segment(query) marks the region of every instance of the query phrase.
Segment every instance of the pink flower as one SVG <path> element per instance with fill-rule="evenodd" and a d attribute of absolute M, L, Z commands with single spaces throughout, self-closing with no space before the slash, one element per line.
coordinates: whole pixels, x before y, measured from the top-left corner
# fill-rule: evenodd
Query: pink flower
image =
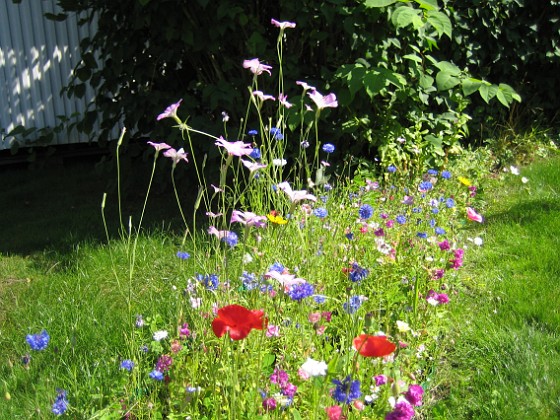
<path fill-rule="evenodd" d="M 163 155 L 172 159 L 174 167 L 179 161 L 183 160 L 188 163 L 187 154 L 182 147 L 178 151 L 173 148 L 169 148 L 163 152 Z"/>
<path fill-rule="evenodd" d="M 343 411 L 341 406 L 331 406 L 325 408 L 327 415 L 329 420 L 345 420 L 346 416 L 342 415 Z"/>
<path fill-rule="evenodd" d="M 258 90 L 252 92 L 253 97 L 260 99 L 261 102 L 263 102 L 266 100 L 270 100 L 274 101 L 275 99 L 275 97 L 271 95 L 264 94 L 262 91 Z"/>
<path fill-rule="evenodd" d="M 479 214 L 472 208 L 471 207 L 467 207 L 466 212 L 467 210 L 467 217 L 469 220 L 481 223 L 483 222 L 483 217 Z"/>
<path fill-rule="evenodd" d="M 242 164 L 247 168 L 248 168 L 251 173 L 257 170 L 262 169 L 267 167 L 267 165 L 265 164 L 260 163 L 256 162 L 253 162 L 241 159 Z"/>
<path fill-rule="evenodd" d="M 253 58 L 255 59 L 245 60 L 243 62 L 243 67 L 249 69 L 252 73 L 256 75 L 260 75 L 264 72 L 267 72 L 270 76 L 271 74 L 270 69 L 272 69 L 272 67 L 261 63 L 258 58 Z"/>
<path fill-rule="evenodd" d="M 326 108 L 334 108 L 338 107 L 338 103 L 334 92 L 324 96 L 316 90 L 312 91 L 307 93 L 309 97 L 313 100 L 319 110 Z"/>
<path fill-rule="evenodd" d="M 309 193 L 305 190 L 299 190 L 293 191 L 291 187 L 288 182 L 282 182 L 276 186 L 282 191 L 287 194 L 291 201 L 294 203 L 307 199 L 312 201 L 316 201 L 317 199 L 316 197 Z"/>
<path fill-rule="evenodd" d="M 254 213 L 250 212 L 244 212 L 236 210 L 233 210 L 231 218 L 230 223 L 238 222 L 248 226 L 253 226 L 259 228 L 266 227 L 266 220 L 267 220 L 265 216 L 259 216 Z"/>
<path fill-rule="evenodd" d="M 280 336 L 279 331 L 279 326 L 273 325 L 268 325 L 266 335 L 266 337 L 278 337 Z"/>
<path fill-rule="evenodd" d="M 272 278 L 276 280 L 283 286 L 285 290 L 289 290 L 290 287 L 297 284 L 301 284 L 307 282 L 302 278 L 296 278 L 296 276 L 292 274 L 286 273 L 280 273 L 276 271 L 272 270 L 264 274 L 265 278 Z"/>
<path fill-rule="evenodd" d="M 146 143 L 148 144 L 155 148 L 156 152 L 158 152 L 162 150 L 166 150 L 171 148 L 172 147 L 165 143 L 157 143 L 149 141 Z"/>
<path fill-rule="evenodd" d="M 316 88 L 312 86 L 307 84 L 306 82 L 300 81 L 296 81 L 296 84 L 302 86 L 304 90 L 304 92 L 308 90 L 315 91 L 316 89 Z"/>
<path fill-rule="evenodd" d="M 253 149 L 252 145 L 241 141 L 229 142 L 221 137 L 215 142 L 215 145 L 222 147 L 226 149 L 229 155 L 240 156 L 250 155 L 252 153 Z"/>
<path fill-rule="evenodd" d="M 414 384 L 409 386 L 408 390 L 404 395 L 406 399 L 411 405 L 416 406 L 421 406 L 422 404 L 422 399 L 424 392 L 423 388 L 419 385 Z"/>
<path fill-rule="evenodd" d="M 182 99 L 179 100 L 179 101 L 175 103 L 170 105 L 165 109 L 163 113 L 159 114 L 157 117 L 157 121 L 158 121 L 165 118 L 177 118 L 177 110 L 181 103 L 182 103 Z"/>
<path fill-rule="evenodd" d="M 319 321 L 321 318 L 321 314 L 316 312 L 314 313 L 310 313 L 308 316 L 308 318 L 309 322 L 314 323 L 312 324 L 319 322 Z"/>
<path fill-rule="evenodd" d="M 287 28 L 294 28 L 296 27 L 296 23 L 291 22 L 287 21 L 280 22 L 274 19 L 271 19 L 271 24 L 281 29 L 282 31 L 286 29 Z"/>
<path fill-rule="evenodd" d="M 288 102 L 287 97 L 287 96 L 282 93 L 280 93 L 278 99 L 281 104 L 288 109 L 292 107 L 293 105 L 292 103 Z"/>

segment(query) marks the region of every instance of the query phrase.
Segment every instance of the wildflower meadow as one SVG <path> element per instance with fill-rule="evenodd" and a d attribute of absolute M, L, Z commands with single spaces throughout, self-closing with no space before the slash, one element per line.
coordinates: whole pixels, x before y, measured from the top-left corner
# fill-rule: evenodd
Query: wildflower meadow
<path fill-rule="evenodd" d="M 172 184 L 183 223 L 182 234 L 156 239 L 166 245 L 148 252 L 142 227 L 144 210 L 137 221 L 119 212 L 120 239 L 109 240 L 111 269 L 96 273 L 110 278 L 114 292 L 99 311 L 77 297 L 74 306 L 83 308 L 83 314 L 58 320 L 56 310 L 45 318 L 37 317 L 15 346 L 9 375 L 0 381 L 14 399 L 18 388 L 38 387 L 42 392 L 13 411 L 22 418 L 58 416 L 99 419 L 372 419 L 405 420 L 423 417 L 423 408 L 437 399 L 438 387 L 435 379 L 461 278 L 461 269 L 471 247 L 482 244 L 475 231 L 483 221 L 476 179 L 450 164 L 411 168 L 400 168 L 398 162 L 380 161 L 370 172 L 349 173 L 347 166 L 328 163 L 345 147 L 321 136 L 320 125 L 338 105 L 336 92 L 301 81 L 283 80 L 283 45 L 295 23 L 270 20 L 277 32 L 278 63 L 265 63 L 256 58 L 239 61 L 248 79 L 247 107 L 238 127 L 230 127 L 227 112 L 222 115 L 224 131 L 212 135 L 189 125 L 189 115 L 182 115 L 182 100 L 171 98 L 169 107 L 153 118 L 182 132 L 183 144 L 173 147 L 161 139 L 151 139 L 152 172 L 143 207 L 149 202 L 154 172 L 162 160 L 170 159 Z M 188 207 L 183 205 L 181 185 L 174 172 L 182 164 L 193 167 L 199 186 Z M 196 154 L 196 142 L 212 142 L 220 156 L 219 179 L 209 181 L 207 157 Z M 113 334 L 102 346 L 76 326 L 83 322 Z M 121 320 L 110 325 L 95 324 L 104 311 Z M 103 196 L 100 216 L 108 227 L 104 210 L 111 197 Z M 84 355 L 76 354 L 76 342 L 83 342 Z M 147 286 L 155 278 L 162 280 L 156 288 Z M 155 267 L 148 276 L 146 267 Z"/>

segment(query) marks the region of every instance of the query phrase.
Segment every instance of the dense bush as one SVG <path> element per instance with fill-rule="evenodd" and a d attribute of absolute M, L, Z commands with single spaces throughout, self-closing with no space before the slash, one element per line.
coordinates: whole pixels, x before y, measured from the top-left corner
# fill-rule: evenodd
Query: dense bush
<path fill-rule="evenodd" d="M 222 111 L 226 111 L 234 123 L 243 118 L 248 77 L 241 67 L 243 58 L 257 57 L 279 69 L 273 52 L 277 34 L 270 25 L 270 17 L 297 22 L 296 35 L 286 43 L 283 58 L 287 95 L 297 92 L 292 86 L 296 78 L 304 78 L 318 88 L 337 92 L 341 106 L 331 118 L 323 134 L 352 154 L 371 158 L 379 153 L 389 162 L 438 165 L 458 148 L 458 142 L 467 137 L 470 114 L 480 114 L 470 103 L 483 106 L 493 98 L 507 106 L 519 98 L 510 85 L 521 91 L 531 106 L 544 107 L 540 98 L 553 92 L 554 80 L 545 83 L 538 77 L 548 78 L 547 72 L 535 71 L 541 66 L 558 62 L 556 21 L 550 4 L 550 14 L 536 16 L 530 2 L 504 0 L 467 8 L 454 1 L 421 0 L 411 1 L 383 0 L 347 1 L 341 0 L 268 2 L 235 0 L 220 1 L 128 0 L 113 2 L 105 0 L 58 0 L 65 13 L 83 12 L 84 22 L 97 19 L 99 30 L 93 38 L 82 40 L 83 59 L 67 92 L 71 95 L 84 95 L 86 82 L 96 89 L 96 112 L 92 109 L 82 127 L 87 131 L 95 118 L 100 118 L 103 129 L 99 135 L 101 140 L 106 139 L 115 123 L 121 122 L 138 136 L 164 137 L 171 143 L 173 134 L 155 126 L 154 116 L 166 105 L 182 96 L 193 122 L 220 135 L 222 129 Z M 259 88 L 277 94 L 279 87 L 271 85 Z M 499 51 L 479 46 L 496 45 Z M 205 151 L 210 150 L 205 144 L 196 146 Z M 325 87 L 319 80 L 328 81 Z"/>

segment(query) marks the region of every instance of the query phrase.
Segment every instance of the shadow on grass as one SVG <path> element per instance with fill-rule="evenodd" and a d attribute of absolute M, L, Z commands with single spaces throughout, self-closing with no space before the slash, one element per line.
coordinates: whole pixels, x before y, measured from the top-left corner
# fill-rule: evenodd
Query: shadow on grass
<path fill-rule="evenodd" d="M 540 219 L 548 219 L 550 215 L 555 213 L 560 214 L 560 201 L 551 199 L 543 199 L 539 200 L 526 201 L 519 203 L 505 211 L 494 214 L 486 219 L 486 223 L 491 224 L 499 224 L 512 223 L 524 225 L 525 224 L 531 224 Z"/>
<path fill-rule="evenodd" d="M 20 256 L 33 259 L 46 269 L 55 264 L 64 263 L 65 256 L 70 258 L 76 246 L 83 242 L 103 244 L 107 242 L 101 209 L 103 194 L 107 193 L 105 212 L 109 233 L 113 239 L 119 236 L 119 219 L 116 169 L 109 164 L 99 165 L 99 160 L 77 159 L 34 170 L 21 167 L 5 167 L 1 169 L 2 189 L 0 196 L 0 229 L 2 236 L 0 243 L 0 255 Z M 172 189 L 156 179 L 151 191 L 143 222 L 143 229 L 183 233 L 184 227 Z M 122 170 L 123 200 L 122 212 L 125 226 L 128 226 L 128 218 L 132 215 L 132 226 L 137 226 L 144 201 L 152 164 L 138 159 L 127 164 Z M 181 191 L 185 212 L 192 207 L 192 194 L 187 191 Z"/>

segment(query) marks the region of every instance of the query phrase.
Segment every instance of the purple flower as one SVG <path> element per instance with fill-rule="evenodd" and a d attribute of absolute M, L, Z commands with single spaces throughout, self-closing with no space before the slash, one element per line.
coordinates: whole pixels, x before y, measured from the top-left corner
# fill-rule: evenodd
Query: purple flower
<path fill-rule="evenodd" d="M 207 290 L 217 290 L 217 289 L 219 285 L 219 279 L 218 275 L 214 274 L 208 275 L 204 275 L 198 274 L 196 277 L 199 282 L 203 283 Z"/>
<path fill-rule="evenodd" d="M 162 372 L 157 370 L 158 369 L 154 369 L 154 370 L 150 372 L 149 377 L 157 381 L 162 381 L 164 378 L 164 376 Z"/>
<path fill-rule="evenodd" d="M 276 140 L 283 140 L 284 138 L 284 136 L 279 128 L 273 127 L 270 130 L 270 135 Z"/>
<path fill-rule="evenodd" d="M 385 420 L 410 420 L 414 416 L 415 412 L 413 407 L 406 401 L 401 401 L 396 404 L 393 411 L 389 413 L 385 416 Z"/>
<path fill-rule="evenodd" d="M 244 212 L 237 210 L 233 210 L 231 218 L 230 223 L 238 222 L 243 224 L 247 226 L 251 226 L 261 228 L 266 226 L 266 216 L 259 216 L 254 213 L 250 212 Z"/>
<path fill-rule="evenodd" d="M 349 273 L 349 279 L 353 282 L 358 282 L 362 280 L 368 276 L 369 274 L 369 270 L 360 266 L 355 262 L 354 262 L 351 269 Z"/>
<path fill-rule="evenodd" d="M 260 160 L 262 156 L 261 152 L 259 148 L 253 148 L 252 152 L 248 156 L 256 160 Z"/>
<path fill-rule="evenodd" d="M 435 169 L 430 169 L 426 172 L 431 175 L 436 176 L 438 175 L 438 171 Z"/>
<path fill-rule="evenodd" d="M 442 235 L 446 233 L 444 229 L 440 227 L 436 227 L 435 229 L 435 233 L 438 235 Z"/>
<path fill-rule="evenodd" d="M 172 364 L 173 360 L 171 356 L 167 355 L 164 355 L 160 356 L 156 364 L 156 370 L 163 373 L 163 372 L 167 372 L 170 368 Z"/>
<path fill-rule="evenodd" d="M 148 144 L 155 148 L 156 152 L 157 153 L 162 150 L 166 150 L 171 148 L 172 147 L 165 143 L 157 143 L 149 141 L 146 143 Z"/>
<path fill-rule="evenodd" d="M 36 334 L 30 334 L 26 336 L 26 340 L 32 350 L 40 351 L 45 349 L 49 343 L 50 337 L 46 330 L 43 329 L 40 333 Z"/>
<path fill-rule="evenodd" d="M 208 229 L 208 233 L 216 236 L 217 238 L 226 243 L 231 247 L 234 247 L 238 242 L 238 237 L 236 233 L 231 231 L 218 231 L 214 226 L 210 226 Z"/>
<path fill-rule="evenodd" d="M 287 293 L 292 300 L 300 301 L 308 297 L 313 295 L 314 291 L 314 286 L 306 282 L 295 284 L 290 287 Z"/>
<path fill-rule="evenodd" d="M 162 113 L 157 116 L 157 121 L 158 121 L 165 118 L 177 118 L 177 110 L 181 103 L 182 103 L 182 99 L 179 100 L 179 101 L 170 105 L 165 109 L 163 113 Z"/>
<path fill-rule="evenodd" d="M 422 404 L 422 397 L 424 393 L 424 392 L 423 388 L 419 385 L 414 384 L 409 386 L 408 390 L 404 395 L 404 396 L 409 403 L 414 406 L 421 406 Z"/>
<path fill-rule="evenodd" d="M 387 376 L 382 374 L 374 377 L 374 379 L 377 387 L 385 384 L 387 383 Z"/>
<path fill-rule="evenodd" d="M 429 191 L 433 189 L 433 185 L 431 182 L 427 181 L 424 181 L 420 183 L 418 188 L 419 192 L 425 192 Z"/>
<path fill-rule="evenodd" d="M 330 143 L 327 143 L 322 146 L 322 150 L 327 153 L 333 153 L 335 151 L 335 147 L 334 145 Z"/>
<path fill-rule="evenodd" d="M 342 381 L 335 379 L 331 382 L 337 386 L 333 391 L 332 395 L 335 400 L 340 403 L 350 404 L 353 401 L 361 397 L 360 384 L 359 380 L 352 381 L 351 377 L 349 375 Z"/>
<path fill-rule="evenodd" d="M 271 411 L 277 408 L 277 404 L 276 400 L 272 397 L 268 397 L 263 399 L 262 404 L 263 408 L 267 411 Z"/>
<path fill-rule="evenodd" d="M 354 314 L 361 306 L 363 302 L 363 301 L 367 299 L 363 296 L 351 296 L 349 300 L 343 304 L 343 307 L 346 312 L 350 314 Z"/>
<path fill-rule="evenodd" d="M 445 170 L 441 172 L 441 177 L 444 179 L 450 179 L 451 177 L 451 173 L 448 171 Z"/>
<path fill-rule="evenodd" d="M 128 359 L 121 361 L 120 368 L 123 369 L 124 369 L 130 372 L 133 368 L 134 367 L 134 363 L 132 360 Z"/>
<path fill-rule="evenodd" d="M 254 129 L 250 130 L 249 130 L 247 134 L 251 136 L 253 136 L 253 137 L 258 135 L 258 131 Z"/>
<path fill-rule="evenodd" d="M 191 332 L 187 323 L 184 323 L 180 329 L 179 332 L 179 337 L 182 339 L 184 339 L 188 338 L 191 334 Z"/>
<path fill-rule="evenodd" d="M 397 221 L 397 223 L 401 224 L 401 225 L 406 223 L 406 217 L 403 215 L 398 215 L 395 220 Z"/>
<path fill-rule="evenodd" d="M 270 69 L 272 69 L 272 67 L 261 63 L 258 58 L 253 58 L 255 59 L 245 60 L 243 62 L 243 68 L 246 68 L 250 70 L 253 74 L 258 75 L 262 74 L 263 72 L 267 72 L 270 76 L 271 74 Z"/>
<path fill-rule="evenodd" d="M 279 385 L 282 388 L 288 384 L 289 377 L 286 371 L 276 368 L 275 368 L 269 379 L 271 383 Z"/>
<path fill-rule="evenodd" d="M 390 165 L 387 167 L 387 171 L 390 173 L 394 173 L 398 170 L 397 169 L 394 165 Z"/>
<path fill-rule="evenodd" d="M 326 217 L 327 217 L 328 213 L 327 209 L 323 208 L 316 208 L 315 210 L 314 208 L 313 214 L 317 217 L 322 219 Z"/>
<path fill-rule="evenodd" d="M 190 254 L 186 252 L 180 251 L 178 251 L 176 255 L 179 258 L 183 260 L 190 258 Z"/>
<path fill-rule="evenodd" d="M 144 322 L 143 317 L 141 314 L 137 314 L 139 315 L 136 315 L 136 320 L 135 324 L 137 328 L 142 328 L 144 326 Z"/>

